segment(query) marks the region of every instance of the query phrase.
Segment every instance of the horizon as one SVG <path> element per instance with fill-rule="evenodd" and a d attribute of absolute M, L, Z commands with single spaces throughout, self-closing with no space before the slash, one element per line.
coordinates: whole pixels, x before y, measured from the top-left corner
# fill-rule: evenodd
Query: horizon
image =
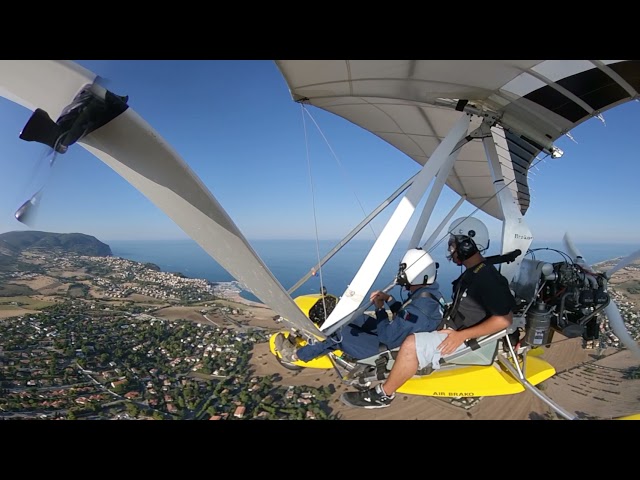
<path fill-rule="evenodd" d="M 7 233 L 18 232 L 39 232 L 59 234 L 79 234 L 91 236 L 104 243 L 113 242 L 128 242 L 137 243 L 160 242 L 179 242 L 192 243 L 200 248 L 199 244 L 189 237 L 163 238 L 135 238 L 131 239 L 125 238 L 110 238 L 106 239 L 97 237 L 93 235 L 78 231 L 66 232 L 47 231 L 39 230 L 24 229 L 22 230 L 12 230 L 4 232 L 0 232 L 0 235 Z M 341 238 L 324 238 L 320 239 L 312 238 L 298 238 L 290 237 L 288 238 L 246 238 L 251 242 L 280 242 L 291 241 L 310 242 L 337 243 L 341 241 Z M 581 245 L 608 245 L 634 246 L 638 245 L 634 241 L 629 242 L 617 240 L 605 240 L 601 241 L 589 241 L 581 242 Z M 532 248 L 541 248 L 534 245 L 541 242 L 557 245 L 564 243 L 562 238 L 551 240 L 541 240 L 533 238 Z M 354 238 L 348 243 L 355 242 L 373 242 L 375 239 L 363 238 Z M 409 241 L 409 238 L 402 237 L 398 240 L 398 244 Z M 493 243 L 490 250 L 495 248 Z"/>
<path fill-rule="evenodd" d="M 129 95 L 129 104 L 181 155 L 216 198 L 249 241 L 288 239 L 341 239 L 399 185 L 419 170 L 419 165 L 376 136 L 335 115 L 314 108 L 308 110 L 320 127 L 320 133 L 302 124 L 300 106 L 294 103 L 274 62 L 267 60 L 166 61 L 162 60 L 84 60 L 77 63 L 106 79 L 105 86 L 118 95 Z M 0 113 L 5 127 L 0 134 L 5 149 L 4 172 L 0 198 L 0 231 L 30 230 L 87 234 L 104 241 L 189 240 L 188 236 L 161 211 L 121 177 L 80 146 L 75 145 L 49 169 L 44 145 L 19 140 L 18 134 L 32 112 L 3 98 L 0 102 Z M 565 136 L 555 143 L 565 152 L 561 159 L 547 159 L 531 168 L 529 182 L 532 198 L 525 220 L 534 235 L 534 243 L 560 241 L 566 231 L 579 243 L 609 243 L 640 244 L 640 223 L 631 221 L 629 211 L 637 212 L 640 202 L 635 193 L 638 174 L 640 107 L 635 100 L 604 111 L 605 124 L 593 117 L 570 132 L 577 143 Z M 34 227 L 26 227 L 12 217 L 18 207 L 35 192 L 37 180 L 46 186 Z M 381 232 L 398 199 L 354 238 L 374 239 Z M 435 226 L 459 197 L 446 186 L 429 223 Z M 500 238 L 500 221 L 480 212 L 475 215 L 488 226 L 492 238 Z M 467 204 L 458 211 L 462 217 L 476 210 Z M 416 219 L 412 219 L 400 240 L 407 239 Z M 378 177 L 364 178 L 368 171 L 381 172 Z M 309 136 L 309 165 L 305 136 Z M 616 158 L 616 167 L 610 167 L 610 158 Z M 314 187 L 310 189 L 309 169 Z"/>

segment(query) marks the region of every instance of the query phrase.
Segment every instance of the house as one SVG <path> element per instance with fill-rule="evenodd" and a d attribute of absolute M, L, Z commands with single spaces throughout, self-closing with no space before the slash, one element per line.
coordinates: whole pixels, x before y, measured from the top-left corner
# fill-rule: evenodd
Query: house
<path fill-rule="evenodd" d="M 127 383 L 127 379 L 126 378 L 124 379 L 112 382 L 111 383 L 112 388 L 116 388 L 117 386 L 126 384 Z"/>
<path fill-rule="evenodd" d="M 237 407 L 234 413 L 234 417 L 239 418 L 243 418 L 246 410 L 246 407 L 242 405 L 241 405 Z"/>

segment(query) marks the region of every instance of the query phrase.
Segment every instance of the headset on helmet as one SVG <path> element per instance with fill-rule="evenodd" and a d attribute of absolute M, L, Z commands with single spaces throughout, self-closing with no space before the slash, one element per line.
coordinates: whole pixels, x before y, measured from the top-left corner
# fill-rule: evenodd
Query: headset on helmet
<path fill-rule="evenodd" d="M 408 287 L 409 285 L 433 284 L 436 279 L 438 265 L 429 254 L 420 248 L 417 248 L 408 250 L 400 262 L 399 269 L 396 280 L 396 284 Z"/>
<path fill-rule="evenodd" d="M 457 253 L 458 259 L 462 261 L 466 260 L 476 253 L 485 251 L 489 246 L 490 241 L 487 227 L 479 219 L 468 217 L 464 217 L 456 219 L 452 222 L 449 228 L 450 237 L 449 242 L 449 252 L 448 259 L 452 259 L 453 253 Z"/>

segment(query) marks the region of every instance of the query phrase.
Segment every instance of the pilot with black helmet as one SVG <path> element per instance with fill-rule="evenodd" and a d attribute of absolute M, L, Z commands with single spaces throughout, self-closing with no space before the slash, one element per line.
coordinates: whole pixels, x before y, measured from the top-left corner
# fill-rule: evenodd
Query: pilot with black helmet
<path fill-rule="evenodd" d="M 486 261 L 482 254 L 489 246 L 489 237 L 487 228 L 479 219 L 464 217 L 453 221 L 449 228 L 448 259 L 459 265 L 464 265 L 465 270 L 453 283 L 453 301 L 445 313 L 442 323 L 436 331 L 414 333 L 409 335 L 402 344 L 392 368 L 386 380 L 366 391 L 345 392 L 340 399 L 349 406 L 364 408 L 381 408 L 388 407 L 394 398 L 396 390 L 412 377 L 420 370 L 430 368 L 439 369 L 441 357 L 464 349 L 470 340 L 495 333 L 507 328 L 511 325 L 515 301 L 505 277 L 500 274 L 493 264 Z"/>

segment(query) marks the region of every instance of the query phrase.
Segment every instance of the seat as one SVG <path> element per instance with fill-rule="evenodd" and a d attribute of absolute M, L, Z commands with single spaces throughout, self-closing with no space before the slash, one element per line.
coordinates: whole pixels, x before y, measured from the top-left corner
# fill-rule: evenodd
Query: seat
<path fill-rule="evenodd" d="M 508 335 L 510 329 L 504 329 L 498 332 L 468 342 L 467 346 L 463 349 L 440 359 L 440 370 L 460 368 L 471 366 L 491 366 L 497 358 L 499 341 Z M 349 373 L 348 378 L 356 380 L 354 385 L 364 387 L 372 382 L 386 379 L 395 361 L 399 348 L 391 350 L 386 350 L 374 356 L 359 360 L 353 370 Z M 415 375 L 422 376 L 430 374 L 435 370 L 430 366 L 418 371 Z"/>

